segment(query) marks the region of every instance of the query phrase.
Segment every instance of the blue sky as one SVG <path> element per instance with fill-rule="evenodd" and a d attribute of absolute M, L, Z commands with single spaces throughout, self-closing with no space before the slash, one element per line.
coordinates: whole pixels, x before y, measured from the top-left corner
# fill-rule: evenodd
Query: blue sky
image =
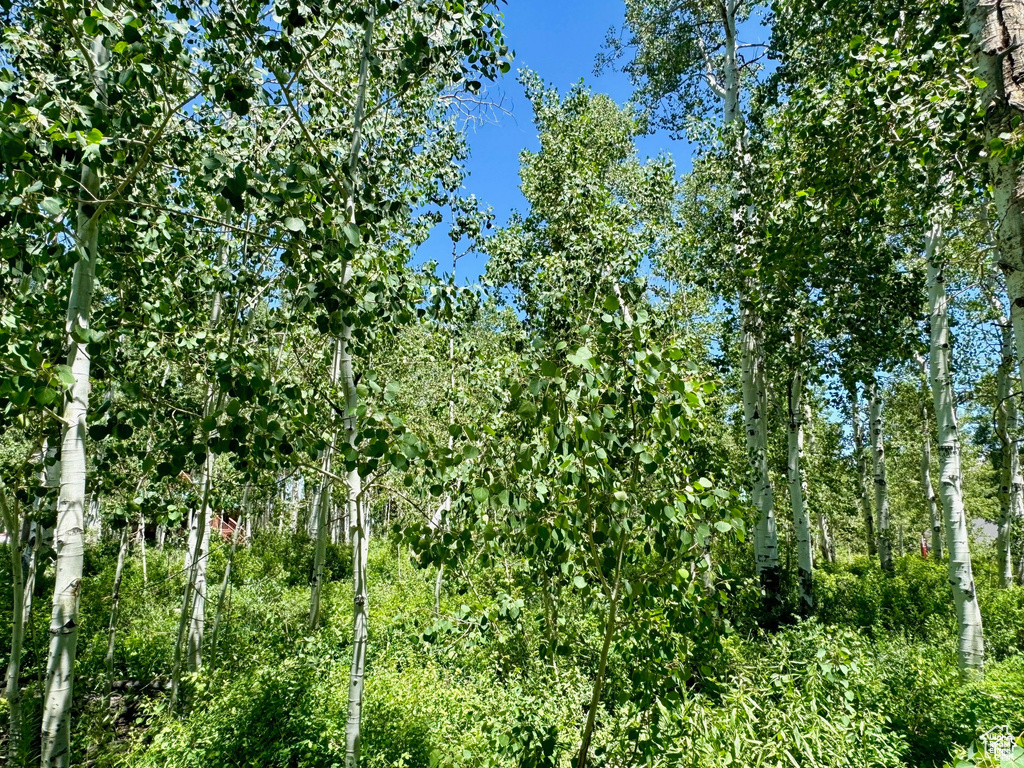
<path fill-rule="evenodd" d="M 604 72 L 599 78 L 593 75 L 595 58 L 602 48 L 608 29 L 621 27 L 624 11 L 623 0 L 510 0 L 504 8 L 506 41 L 516 54 L 512 72 L 490 88 L 489 98 L 501 101 L 512 114 L 498 114 L 495 121 L 467 128 L 471 152 L 465 189 L 494 210 L 498 226 L 504 224 L 513 210 L 525 211 L 526 205 L 519 190 L 519 153 L 523 148 L 536 149 L 538 144 L 529 103 L 516 80 L 516 70 L 525 67 L 533 69 L 546 81 L 563 92 L 582 79 L 596 91 L 608 94 L 620 102 L 629 101 L 632 91 L 628 78 L 620 72 Z M 681 170 L 688 169 L 690 151 L 685 143 L 673 141 L 665 132 L 640 138 L 638 144 L 641 154 L 653 156 L 664 150 L 672 154 Z M 451 273 L 451 245 L 442 223 L 414 259 L 418 264 L 433 258 L 439 262 L 439 272 Z M 471 253 L 458 263 L 459 283 L 475 282 L 483 272 L 485 258 Z"/>

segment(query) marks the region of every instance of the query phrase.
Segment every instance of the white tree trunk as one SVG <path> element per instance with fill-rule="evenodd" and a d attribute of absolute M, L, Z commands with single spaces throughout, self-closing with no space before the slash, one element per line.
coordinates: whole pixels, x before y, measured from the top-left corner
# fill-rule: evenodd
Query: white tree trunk
<path fill-rule="evenodd" d="M 777 527 L 774 512 L 774 496 L 768 469 L 767 452 L 766 396 L 763 367 L 756 319 L 748 308 L 742 308 L 741 371 L 741 386 L 744 410 L 744 429 L 752 479 L 751 495 L 753 504 L 760 514 L 755 531 L 755 566 L 764 595 L 766 617 L 771 624 L 777 616 L 781 594 Z"/>
<path fill-rule="evenodd" d="M 106 677 L 104 691 L 104 710 L 109 707 L 114 671 L 114 658 L 116 634 L 116 629 L 119 612 L 120 592 L 126 551 L 128 546 L 128 526 L 126 525 L 122 532 L 117 559 L 111 598 L 111 610 L 108 628 L 108 643 L 105 659 Z"/>
<path fill-rule="evenodd" d="M 361 720 L 366 653 L 368 644 L 368 590 L 367 585 L 368 533 L 362 500 L 361 479 L 357 468 L 346 472 L 350 539 L 353 547 L 353 652 L 348 690 L 348 711 L 346 725 L 345 768 L 357 768 L 360 757 L 361 735 Z M 362 140 L 362 128 L 375 27 L 375 6 L 371 5 L 366 19 L 361 51 L 357 97 L 353 117 L 353 129 L 348 171 L 349 193 L 346 209 L 349 226 L 355 226 L 357 169 Z M 340 336 L 340 375 L 345 398 L 344 441 L 355 451 L 358 429 L 358 396 L 351 355 L 352 327 L 347 323 L 343 323 Z M 346 290 L 352 278 L 353 264 L 348 260 L 343 267 L 342 290 Z"/>
<path fill-rule="evenodd" d="M 931 437 L 930 420 L 927 405 L 923 400 L 921 407 L 922 443 L 922 454 L 920 468 L 922 490 L 929 510 L 929 518 L 931 529 L 931 547 L 934 557 L 939 561 L 943 557 L 941 532 L 942 520 L 938 507 L 938 500 L 934 490 L 931 478 Z M 922 380 L 926 389 L 928 388 L 927 362 L 922 356 L 917 355 Z"/>
<path fill-rule="evenodd" d="M 79 597 L 84 555 L 84 518 L 86 499 L 86 421 L 89 405 L 91 360 L 85 341 L 79 341 L 89 330 L 96 264 L 99 254 L 99 222 L 94 203 L 84 202 L 79 205 L 77 227 L 77 261 L 73 271 L 66 323 L 69 366 L 75 381 L 64 409 L 61 453 L 62 465 L 54 541 L 56 564 L 41 734 L 41 768 L 65 768 L 71 765 L 70 723 L 78 632 Z M 105 104 L 105 87 L 103 79 L 109 54 L 100 35 L 91 42 L 90 56 L 99 106 Z M 85 201 L 101 199 L 98 169 L 84 162 L 81 169 L 81 195 Z"/>
<path fill-rule="evenodd" d="M 889 572 L 893 571 L 892 548 L 885 455 L 882 410 L 882 400 L 877 384 L 873 384 L 871 389 L 870 408 L 870 422 L 875 494 L 875 506 L 877 513 L 876 525 L 878 533 L 878 551 L 881 568 Z"/>
<path fill-rule="evenodd" d="M 926 239 L 926 257 L 928 261 L 928 291 L 930 326 L 930 375 L 938 433 L 941 496 L 943 505 L 949 561 L 949 579 L 952 586 L 959 627 L 958 659 L 962 673 L 967 676 L 980 676 L 983 670 L 984 645 L 981 615 L 976 593 L 969 547 L 967 522 L 963 503 L 960 447 L 952 379 L 951 347 L 947 298 L 940 252 L 941 228 L 935 225 Z"/>
<path fill-rule="evenodd" d="M 188 669 L 194 672 L 202 668 L 202 646 L 205 628 L 205 616 L 207 589 L 207 575 L 210 545 L 211 511 L 207 505 L 199 516 L 198 545 L 192 565 L 193 581 L 193 597 L 188 638 Z M 212 473 L 212 459 L 208 461 L 207 473 Z M 212 484 L 212 479 L 207 479 L 206 484 Z"/>
<path fill-rule="evenodd" d="M 321 454 L 321 476 L 314 494 L 313 510 L 316 516 L 316 524 L 315 528 L 316 542 L 313 573 L 311 587 L 311 601 L 308 621 L 310 630 L 314 630 L 319 626 L 327 543 L 331 527 L 330 512 L 332 507 L 333 485 L 331 474 L 333 454 L 337 437 L 332 434 L 331 443 Z M 337 385 L 341 375 L 342 355 L 343 342 L 341 338 L 335 338 L 331 371 L 331 383 Z"/>
<path fill-rule="evenodd" d="M 997 373 L 997 391 L 996 432 L 1001 444 L 1002 458 L 999 500 L 1001 510 L 996 541 L 997 557 L 997 576 L 1002 588 L 1009 588 L 1013 582 L 1013 571 L 1011 538 L 1012 526 L 1019 512 L 1015 505 L 1020 503 L 1020 491 L 1019 444 L 1016 438 L 1018 429 L 1016 405 L 1012 374 L 1015 362 L 1012 328 L 1010 321 L 1001 323 L 1001 358 Z"/>
<path fill-rule="evenodd" d="M 94 544 L 100 541 L 102 534 L 102 525 L 99 494 L 94 492 L 88 496 L 87 512 L 85 522 L 86 541 L 90 544 Z"/>
<path fill-rule="evenodd" d="M 864 524 L 868 556 L 873 558 L 877 553 L 877 548 L 870 490 L 869 471 L 869 460 L 868 456 L 870 439 L 865 440 L 865 433 L 870 434 L 870 425 L 861 424 L 857 388 L 854 384 L 849 391 L 855 455 L 859 476 L 859 493 L 862 516 Z"/>
<path fill-rule="evenodd" d="M 6 683 L 4 696 L 8 703 L 8 760 L 12 766 L 17 763 L 21 748 L 22 718 L 20 674 L 26 623 L 24 600 L 25 588 L 20 549 L 21 522 L 16 498 L 8 502 L 5 488 L 0 485 L 0 520 L 8 533 L 8 550 L 11 564 L 12 616 L 11 649 L 6 674 Z"/>
<path fill-rule="evenodd" d="M 974 46 L 974 62 L 977 75 L 986 85 L 982 94 L 985 110 L 985 145 L 989 145 L 1003 134 L 1012 134 L 1014 130 L 1012 123 L 1024 110 L 1024 63 L 1018 52 L 1024 42 L 1024 5 L 1018 0 L 963 0 L 967 28 Z M 990 150 L 988 164 L 989 180 L 992 190 L 998 263 L 1006 278 L 1010 315 L 1015 341 L 1018 370 L 1024 374 L 1024 214 L 1022 210 L 1020 170 L 1013 151 L 998 156 Z"/>
<path fill-rule="evenodd" d="M 802 401 L 803 379 L 798 367 L 794 372 L 790 382 L 788 402 L 789 409 L 788 420 L 788 458 L 787 469 L 789 490 L 797 549 L 799 590 L 803 611 L 809 615 L 813 610 L 813 545 L 810 520 L 805 505 L 805 482 L 801 464 L 804 440 L 803 425 L 803 406 Z M 795 344 L 800 344 L 799 337 Z"/>
<path fill-rule="evenodd" d="M 180 691 L 183 648 L 188 642 L 190 662 L 192 650 L 191 645 L 192 639 L 191 634 L 193 596 L 198 578 L 196 566 L 201 555 L 203 536 L 202 531 L 206 529 L 208 538 L 209 524 L 207 514 L 212 485 L 213 453 L 208 453 L 201 480 L 202 490 L 200 503 L 190 517 L 189 542 L 186 549 L 185 582 L 182 604 L 179 615 L 179 622 L 172 666 L 171 683 L 171 708 L 176 707 L 179 700 Z"/>

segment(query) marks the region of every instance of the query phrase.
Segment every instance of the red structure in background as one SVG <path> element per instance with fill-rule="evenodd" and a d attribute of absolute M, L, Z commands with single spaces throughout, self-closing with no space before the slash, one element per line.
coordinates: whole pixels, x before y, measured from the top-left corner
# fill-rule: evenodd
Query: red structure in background
<path fill-rule="evenodd" d="M 927 559 L 929 552 L 927 540 L 924 533 L 921 533 L 920 539 L 920 543 L 921 553 L 922 558 Z"/>
<path fill-rule="evenodd" d="M 232 539 L 239 524 L 239 519 L 223 518 L 219 515 L 215 514 L 212 518 L 210 524 L 211 532 L 218 533 L 223 540 L 228 541 Z M 239 530 L 239 543 L 244 542 L 244 530 Z"/>

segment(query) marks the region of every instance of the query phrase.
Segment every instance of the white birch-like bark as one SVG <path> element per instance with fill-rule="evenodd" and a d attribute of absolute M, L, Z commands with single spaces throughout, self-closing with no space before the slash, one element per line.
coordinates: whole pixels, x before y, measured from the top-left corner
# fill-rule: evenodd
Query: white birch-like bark
<path fill-rule="evenodd" d="M 819 504 L 817 515 L 817 520 L 822 558 L 823 562 L 836 563 L 836 557 L 835 544 L 827 517 Z M 813 429 L 814 420 L 809 401 L 804 399 L 803 409 L 806 440 L 809 454 L 813 455 L 815 451 L 815 435 Z M 809 502 L 806 481 L 803 487 L 805 503 Z M 803 470 L 806 479 L 807 470 Z"/>
<path fill-rule="evenodd" d="M 44 441 L 40 454 L 43 459 L 43 467 L 40 476 L 41 483 L 48 493 L 45 499 L 38 499 L 34 505 L 36 513 L 29 522 L 28 539 L 24 544 L 22 552 L 22 569 L 24 581 L 23 598 L 23 619 L 26 631 L 31 615 L 40 560 L 40 552 L 47 535 L 46 529 L 38 519 L 44 507 L 49 505 L 50 490 L 59 488 L 60 476 L 60 463 L 57 459 L 57 448 Z"/>
<path fill-rule="evenodd" d="M 936 559 L 941 560 L 943 555 L 941 530 L 942 526 L 942 517 L 939 511 L 938 499 L 931 480 L 931 423 L 926 402 L 922 399 L 921 412 L 922 438 L 922 453 L 920 471 L 922 489 L 929 511 L 929 518 L 931 529 L 931 549 Z M 919 365 L 923 384 L 927 390 L 928 384 L 927 361 L 921 356 L 917 354 L 917 361 Z"/>
<path fill-rule="evenodd" d="M 337 436 L 332 435 L 331 444 L 321 453 L 321 477 L 313 495 L 313 507 L 316 517 L 316 524 L 315 528 L 316 542 L 311 590 L 311 600 L 308 622 L 311 632 L 319 626 L 327 543 L 330 526 L 330 514 L 333 491 L 332 472 L 332 460 Z M 330 379 L 333 385 L 337 386 L 341 373 L 342 338 L 335 338 Z"/>
<path fill-rule="evenodd" d="M 72 764 L 70 734 L 75 662 L 77 649 L 79 598 L 84 556 L 84 518 L 86 499 L 86 421 L 89 403 L 91 359 L 82 336 L 89 330 L 96 265 L 99 255 L 99 222 L 95 203 L 84 202 L 79 205 L 76 237 L 78 258 L 73 270 L 66 325 L 69 365 L 74 381 L 64 409 L 61 452 L 62 464 L 54 541 L 56 564 L 41 734 L 41 768 L 66 768 Z M 97 106 L 105 106 L 106 92 L 103 80 L 109 56 L 103 37 L 96 36 L 89 49 Z M 90 159 L 81 167 L 81 194 L 84 201 L 100 200 L 100 178 Z"/>
<path fill-rule="evenodd" d="M 747 277 L 739 295 L 741 318 L 741 381 L 747 454 L 751 469 L 751 500 L 759 515 L 755 533 L 755 565 L 764 595 L 765 620 L 770 625 L 778 616 L 781 597 L 777 528 L 774 510 L 774 498 L 768 471 L 767 452 L 766 395 L 760 332 L 761 324 L 752 302 L 755 287 Z M 746 246 L 748 228 L 754 223 L 754 210 L 745 200 L 748 196 L 747 179 L 750 172 L 749 133 L 741 109 L 741 68 L 737 30 L 737 0 L 724 0 L 718 6 L 724 45 L 721 61 L 713 61 L 701 29 L 696 34 L 698 48 L 705 61 L 705 78 L 708 89 L 722 100 L 724 129 L 732 132 L 736 189 L 740 201 L 733 206 L 732 219 L 735 238 L 733 253 L 735 263 L 745 269 L 750 261 Z M 721 77 L 716 72 L 720 65 Z"/>
<path fill-rule="evenodd" d="M 349 534 L 353 551 L 353 653 L 349 677 L 346 729 L 345 768 L 358 768 L 361 743 L 361 721 L 366 654 L 368 643 L 368 590 L 367 586 L 368 532 L 362 495 L 361 478 L 357 467 L 345 473 L 348 498 Z M 365 114 L 366 96 L 376 19 L 372 4 L 366 18 L 360 60 L 358 88 L 353 116 L 353 129 L 348 171 L 350 188 L 346 209 L 349 226 L 355 226 L 356 178 L 362 139 L 362 127 Z M 345 399 L 344 442 L 356 450 L 358 396 L 351 355 L 352 328 L 347 322 L 343 322 L 339 340 L 340 352 L 340 376 Z M 353 266 L 350 260 L 343 265 L 342 290 L 347 290 L 353 275 Z"/>
<path fill-rule="evenodd" d="M 859 494 L 862 516 L 864 524 L 868 556 L 873 558 L 877 553 L 877 547 L 870 489 L 869 451 L 870 439 L 865 440 L 865 433 L 870 434 L 870 424 L 864 426 L 861 422 L 857 389 L 855 385 L 849 389 L 855 455 L 859 476 Z"/>
<path fill-rule="evenodd" d="M 95 492 L 89 495 L 85 524 L 86 539 L 89 544 L 94 544 L 100 541 L 102 534 L 102 525 L 99 495 Z"/>
<path fill-rule="evenodd" d="M 813 545 L 810 520 L 805 505 L 805 482 L 801 464 L 804 439 L 803 416 L 803 378 L 798 366 L 790 380 L 788 403 L 788 457 L 787 468 L 789 491 L 797 549 L 798 569 L 798 583 L 802 609 L 808 614 L 813 611 Z M 798 333 L 793 344 L 798 347 L 802 341 Z"/>
<path fill-rule="evenodd" d="M 875 495 L 875 507 L 877 515 L 876 524 L 878 535 L 878 553 L 881 567 L 884 571 L 893 572 L 892 548 L 885 453 L 884 429 L 882 413 L 882 398 L 876 383 L 871 386 L 870 409 L 870 423 Z"/>
<path fill-rule="evenodd" d="M 188 653 L 187 657 L 188 669 L 193 672 L 198 671 L 202 666 L 202 646 L 205 628 L 205 621 L 207 586 L 207 577 L 210 543 L 211 511 L 208 506 L 198 515 L 200 527 L 198 531 L 198 548 L 194 554 L 192 566 L 193 580 L 193 596 L 188 637 Z M 208 459 L 205 475 L 213 475 L 212 453 Z M 212 485 L 212 479 L 204 479 L 207 485 Z"/>
<path fill-rule="evenodd" d="M 172 666 L 170 703 L 172 709 L 178 705 L 180 693 L 183 649 L 188 641 L 187 632 L 190 626 L 192 599 L 197 577 L 195 566 L 200 554 L 202 543 L 201 529 L 210 527 L 206 518 L 212 484 L 212 468 L 213 458 L 212 453 L 208 453 L 202 477 L 202 493 L 200 503 L 190 516 L 190 526 L 189 543 L 186 549 L 185 584 Z"/>
<path fill-rule="evenodd" d="M 10 764 L 15 765 L 19 757 L 23 724 L 20 680 L 21 676 L 21 660 L 25 635 L 26 619 L 24 600 L 25 588 L 20 547 L 21 524 L 17 499 L 8 502 L 5 488 L 0 485 L 0 519 L 8 533 L 8 550 L 11 564 L 12 616 L 11 648 L 6 673 L 6 683 L 4 697 L 8 703 L 8 734 L 7 753 Z"/>
<path fill-rule="evenodd" d="M 146 549 L 146 526 L 144 517 L 140 509 L 139 520 L 139 531 L 137 543 L 140 548 L 142 570 L 143 582 L 144 586 L 148 584 L 147 554 Z"/>
<path fill-rule="evenodd" d="M 120 593 L 125 557 L 128 544 L 128 526 L 126 525 L 122 532 L 117 559 L 111 598 L 111 610 L 108 628 L 108 641 L 105 659 L 106 676 L 103 701 L 104 709 L 109 708 L 114 672 L 114 658 L 116 635 L 116 629 L 119 613 Z"/>
<path fill-rule="evenodd" d="M 958 659 L 961 672 L 966 676 L 980 676 L 983 671 L 984 648 L 982 620 L 976 592 L 969 547 L 967 522 L 963 501 L 960 445 L 952 380 L 951 349 L 948 304 L 941 258 L 941 228 L 937 225 L 929 231 L 926 241 L 927 274 L 930 327 L 930 376 L 937 426 L 940 475 L 940 491 L 943 505 L 949 561 L 949 580 L 952 586 L 959 628 Z"/>
<path fill-rule="evenodd" d="M 755 566 L 764 595 L 765 607 L 769 619 L 777 611 L 780 594 L 780 579 L 777 527 L 774 512 L 774 498 L 767 463 L 767 427 L 765 417 L 767 399 L 765 390 L 762 360 L 755 319 L 749 309 L 742 309 L 743 330 L 741 344 L 741 386 L 744 409 L 744 428 L 747 452 L 752 474 L 752 501 L 760 516 L 755 531 Z"/>
<path fill-rule="evenodd" d="M 1014 505 L 1020 502 L 1020 489 L 1019 444 L 1016 438 L 1017 430 L 1017 412 L 1012 377 L 1015 362 L 1012 326 L 1008 320 L 1000 323 L 1001 339 L 1001 358 L 997 373 L 996 433 L 1001 445 L 1002 456 L 999 499 L 1000 503 L 1000 517 L 998 522 L 996 543 L 997 557 L 997 577 L 1002 588 L 1007 588 L 1013 585 L 1013 570 L 1011 540 L 1012 526 L 1020 511 Z"/>
<path fill-rule="evenodd" d="M 203 444 L 208 447 L 200 479 L 200 503 L 191 513 L 185 568 L 186 577 L 172 666 L 171 685 L 171 708 L 177 705 L 180 693 L 183 646 L 187 645 L 187 665 L 192 672 L 202 667 L 202 645 L 205 623 L 206 574 L 209 548 L 210 511 L 209 506 L 212 489 L 216 457 L 210 446 L 211 432 L 203 430 Z M 203 412 L 204 421 L 214 416 L 220 409 L 222 395 L 215 383 L 209 383 L 207 389 Z M 220 290 L 213 295 L 209 327 L 213 331 L 219 324 L 222 310 L 223 296 Z M 223 270 L 228 266 L 228 251 L 225 246 L 221 253 L 220 265 Z"/>
<path fill-rule="evenodd" d="M 1013 133 L 1012 121 L 1024 112 L 1024 58 L 1020 54 L 1024 39 L 1024 4 L 1018 0 L 963 0 L 966 23 L 974 48 L 974 61 L 977 77 L 986 84 L 982 94 L 985 111 L 985 145 L 989 146 L 1002 135 Z M 995 232 L 999 267 L 1005 275 L 1009 304 L 1010 318 L 1014 333 L 1018 372 L 1024 375 L 1024 211 L 1019 191 L 1022 187 L 1019 164 L 1012 151 L 998 156 L 989 151 L 988 172 L 995 212 Z"/>

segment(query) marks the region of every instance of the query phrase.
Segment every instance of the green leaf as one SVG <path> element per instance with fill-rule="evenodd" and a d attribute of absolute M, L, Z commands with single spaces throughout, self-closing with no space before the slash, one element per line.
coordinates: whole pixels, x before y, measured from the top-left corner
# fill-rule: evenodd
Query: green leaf
<path fill-rule="evenodd" d="M 472 494 L 474 498 L 478 503 L 482 503 L 486 502 L 490 495 L 489 490 L 485 487 L 478 487 L 473 490 Z"/>
<path fill-rule="evenodd" d="M 64 363 L 59 365 L 55 366 L 54 370 L 60 383 L 69 389 L 74 385 L 76 380 L 70 367 Z"/>
<path fill-rule="evenodd" d="M 574 365 L 582 366 L 587 361 L 593 358 L 593 353 L 587 346 L 583 346 L 566 356 L 567 360 Z"/>
<path fill-rule="evenodd" d="M 579 575 L 576 575 L 573 580 L 574 586 L 578 589 L 582 589 L 586 587 L 587 583 L 583 576 Z"/>
<path fill-rule="evenodd" d="M 46 197 L 42 202 L 42 208 L 52 215 L 57 216 L 61 211 L 64 204 L 60 198 L 54 197 Z"/>
<path fill-rule="evenodd" d="M 353 224 L 346 224 L 343 228 L 343 232 L 349 242 L 354 246 L 359 246 L 361 242 L 361 234 L 359 228 Z"/>
<path fill-rule="evenodd" d="M 287 229 L 293 232 L 306 232 L 306 225 L 302 220 L 296 217 L 289 217 L 285 219 L 284 224 Z"/>

